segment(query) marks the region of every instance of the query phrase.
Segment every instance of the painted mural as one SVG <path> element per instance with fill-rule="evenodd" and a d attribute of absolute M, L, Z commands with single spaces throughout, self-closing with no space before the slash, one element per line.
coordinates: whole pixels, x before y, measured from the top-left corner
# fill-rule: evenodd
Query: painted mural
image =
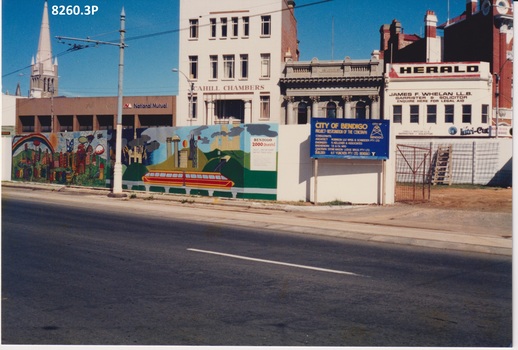
<path fill-rule="evenodd" d="M 112 135 L 108 135 L 106 131 L 89 132 L 69 132 L 46 134 L 32 134 L 13 137 L 12 152 L 12 180 L 22 181 L 100 187 L 106 187 L 106 179 L 109 172 L 109 159 L 108 138 Z"/>
<path fill-rule="evenodd" d="M 277 190 L 278 124 L 223 124 L 210 126 L 186 127 L 158 127 L 123 130 L 122 141 L 123 188 L 130 190 L 237 198 L 246 198 L 276 200 Z M 13 180 L 99 187 L 111 187 L 113 165 L 115 161 L 115 131 L 72 132 L 22 135 L 13 138 Z"/>
<path fill-rule="evenodd" d="M 220 125 L 193 127 L 167 127 L 124 130 L 122 137 L 123 187 L 127 189 L 170 193 L 189 194 L 237 198 L 276 199 L 277 177 L 277 146 L 278 128 L 277 124 L 242 124 L 234 125 L 224 124 Z"/>

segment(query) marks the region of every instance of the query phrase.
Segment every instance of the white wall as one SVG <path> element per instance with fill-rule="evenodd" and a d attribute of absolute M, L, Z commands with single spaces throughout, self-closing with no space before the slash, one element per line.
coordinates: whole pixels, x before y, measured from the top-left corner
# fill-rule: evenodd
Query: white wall
<path fill-rule="evenodd" d="M 2 95 L 1 107 L 2 111 L 2 116 L 1 122 L 3 131 L 12 130 L 14 135 L 14 129 L 16 122 L 16 99 L 20 97 L 6 95 Z M 1 149 L 2 168 L 1 169 L 1 181 L 11 181 L 12 157 L 12 136 L 2 136 Z"/>
<path fill-rule="evenodd" d="M 319 159 L 318 164 L 317 190 L 316 199 L 319 204 L 336 200 L 358 204 L 394 204 L 394 168 L 392 159 L 386 162 L 385 182 L 386 186 L 386 195 L 383 199 L 383 175 L 382 171 L 383 161 L 371 160 Z M 310 124 L 305 125 L 279 125 L 278 189 L 277 196 L 279 201 L 315 201 L 315 195 L 314 160 L 310 158 Z"/>

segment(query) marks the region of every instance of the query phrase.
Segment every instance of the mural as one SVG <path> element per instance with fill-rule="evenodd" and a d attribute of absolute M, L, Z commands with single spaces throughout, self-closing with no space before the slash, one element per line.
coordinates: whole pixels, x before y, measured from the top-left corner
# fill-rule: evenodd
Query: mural
<path fill-rule="evenodd" d="M 106 176 L 108 172 L 107 158 L 108 154 L 108 132 L 96 131 L 98 132 L 69 132 L 46 134 L 32 134 L 14 137 L 12 148 L 12 179 L 24 181 L 100 187 L 106 187 Z"/>
<path fill-rule="evenodd" d="M 123 188 L 130 190 L 225 197 L 275 200 L 277 195 L 278 124 L 223 124 L 210 126 L 186 127 L 158 127 L 123 130 L 122 139 Z M 23 135 L 13 138 L 13 180 L 99 187 L 110 187 L 115 156 L 115 131 L 71 132 Z"/>
<path fill-rule="evenodd" d="M 123 185 L 126 189 L 185 194 L 191 194 L 238 198 L 276 199 L 277 177 L 277 144 L 278 128 L 276 124 L 240 124 L 236 125 L 222 124 L 222 125 L 191 127 L 167 127 L 123 130 L 122 140 Z"/>

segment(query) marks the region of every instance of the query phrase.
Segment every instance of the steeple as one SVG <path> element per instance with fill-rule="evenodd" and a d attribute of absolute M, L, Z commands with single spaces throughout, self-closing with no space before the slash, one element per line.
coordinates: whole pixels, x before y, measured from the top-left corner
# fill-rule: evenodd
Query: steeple
<path fill-rule="evenodd" d="M 45 0 L 39 38 L 38 49 L 35 60 L 33 56 L 31 67 L 30 96 L 35 98 L 44 97 L 50 97 L 53 95 L 57 95 L 58 89 L 58 75 L 57 58 L 53 63 L 52 56 L 50 30 L 47 1 Z"/>

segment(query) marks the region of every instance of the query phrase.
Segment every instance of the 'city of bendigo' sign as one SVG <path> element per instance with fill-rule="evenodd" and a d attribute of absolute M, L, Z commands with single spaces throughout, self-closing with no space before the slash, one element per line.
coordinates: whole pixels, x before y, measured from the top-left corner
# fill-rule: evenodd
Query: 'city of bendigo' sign
<path fill-rule="evenodd" d="M 323 118 L 312 118 L 311 123 L 310 152 L 311 158 L 330 158 L 353 159 L 366 159 L 383 160 L 389 158 L 390 125 L 388 120 L 369 120 L 347 119 Z"/>

